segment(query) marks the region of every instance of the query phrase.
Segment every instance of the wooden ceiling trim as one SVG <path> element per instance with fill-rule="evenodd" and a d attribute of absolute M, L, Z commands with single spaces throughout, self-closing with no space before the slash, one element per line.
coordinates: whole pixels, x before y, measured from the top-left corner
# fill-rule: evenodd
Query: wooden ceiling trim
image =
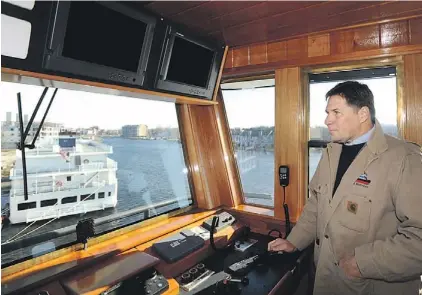
<path fill-rule="evenodd" d="M 301 18 L 299 18 L 295 15 L 288 15 L 284 17 L 282 21 L 288 24 L 288 27 L 299 27 L 304 26 L 303 19 L 307 19 L 306 23 L 319 24 L 325 24 L 327 19 L 334 18 L 343 18 L 343 14 L 354 14 L 358 11 L 367 9 L 376 8 L 384 4 L 378 2 L 375 4 L 372 2 L 358 2 L 353 2 L 351 7 L 350 2 L 338 2 L 336 5 L 329 9 L 325 7 L 318 7 L 310 9 L 305 10 L 303 14 L 301 14 Z M 276 30 L 287 26 L 284 25 L 278 26 L 277 25 L 273 26 L 270 22 L 270 26 L 274 32 Z M 279 22 L 281 20 L 275 20 L 275 22 Z M 366 5 L 366 3 L 370 3 Z"/>
<path fill-rule="evenodd" d="M 233 15 L 240 14 L 244 14 L 247 9 L 253 8 L 263 3 L 268 3 L 266 2 L 256 2 L 252 1 L 248 2 L 238 1 L 230 1 L 228 2 L 224 2 L 225 8 L 228 11 L 224 13 L 224 12 L 217 16 L 211 18 L 207 20 L 204 20 L 200 23 L 194 25 L 198 28 L 203 30 L 204 34 L 208 34 L 214 31 L 216 32 L 223 28 L 223 24 L 222 19 L 227 18 L 232 19 Z"/>
<path fill-rule="evenodd" d="M 265 20 L 272 17 L 276 15 L 282 15 L 296 11 L 299 11 L 308 7 L 324 3 L 322 2 L 308 2 L 305 1 L 301 2 L 266 2 L 256 6 L 250 7 L 246 10 L 229 16 L 221 19 L 221 26 L 226 30 L 233 30 L 246 24 L 251 24 L 255 22 L 266 22 Z M 216 31 L 211 31 L 207 34 L 212 34 Z"/>
<path fill-rule="evenodd" d="M 233 30 L 240 27 L 250 24 L 256 23 L 259 22 L 263 22 L 267 19 L 274 17 L 281 16 L 288 14 L 293 13 L 307 9 L 313 8 L 322 5 L 326 5 L 330 2 L 317 2 L 316 4 L 314 3 L 310 5 L 295 9 L 284 12 L 277 13 L 268 15 L 265 17 L 260 18 L 257 20 L 255 19 L 238 24 L 225 27 L 224 29 L 227 30 Z M 208 33 L 208 34 L 212 34 L 216 32 L 214 31 L 213 31 Z M 282 2 L 277 2 L 280 3 L 284 3 Z"/>
<path fill-rule="evenodd" d="M 178 2 L 170 1 L 152 1 L 151 3 L 146 5 L 145 7 L 150 10 L 155 12 L 162 16 L 167 17 L 171 15 L 177 14 L 177 13 L 187 9 L 190 7 L 203 3 L 203 1 L 176 1 Z"/>

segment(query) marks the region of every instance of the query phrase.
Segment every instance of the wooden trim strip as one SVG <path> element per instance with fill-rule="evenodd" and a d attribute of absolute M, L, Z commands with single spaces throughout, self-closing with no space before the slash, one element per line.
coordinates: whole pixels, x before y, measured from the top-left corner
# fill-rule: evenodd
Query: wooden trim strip
<path fill-rule="evenodd" d="M 223 79 L 245 76 L 253 74 L 256 75 L 260 73 L 270 73 L 277 69 L 292 67 L 303 67 L 316 65 L 331 64 L 339 62 L 365 60 L 379 58 L 393 57 L 399 55 L 405 55 L 418 53 L 422 53 L 422 45 L 407 45 L 405 46 L 400 46 L 389 48 L 385 48 L 354 52 L 329 56 L 314 57 L 303 59 L 290 59 L 272 63 L 255 65 L 241 67 L 228 69 L 225 69 L 223 73 Z"/>
<path fill-rule="evenodd" d="M 74 86 L 79 85 L 94 87 L 98 88 L 96 92 L 104 92 L 104 90 L 110 89 L 127 92 L 131 95 L 134 95 L 141 98 L 169 101 L 176 103 L 183 104 L 206 105 L 215 105 L 216 102 L 204 99 L 192 98 L 179 95 L 157 92 L 148 90 L 129 87 L 83 80 L 53 75 L 38 73 L 2 67 L 2 74 L 7 74 L 40 79 L 43 85 L 53 84 L 55 82 L 64 82 L 66 85 L 62 85 L 58 88 L 64 88 L 75 89 Z M 93 91 L 89 88 L 86 88 L 86 92 Z"/>

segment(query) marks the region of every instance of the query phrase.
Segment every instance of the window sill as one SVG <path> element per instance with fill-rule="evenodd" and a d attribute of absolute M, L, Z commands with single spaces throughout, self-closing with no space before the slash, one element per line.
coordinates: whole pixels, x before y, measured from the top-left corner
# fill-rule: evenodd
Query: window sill
<path fill-rule="evenodd" d="M 59 267 L 63 268 L 65 264 L 81 261 L 108 253 L 115 252 L 122 252 L 138 246 L 171 232 L 208 217 L 214 214 L 217 210 L 212 210 L 202 211 L 194 208 L 193 210 L 157 221 L 151 224 L 150 220 L 146 225 L 132 231 L 123 233 L 114 237 L 91 246 L 88 243 L 88 250 L 81 250 L 81 244 L 74 245 L 62 256 L 61 250 L 51 253 L 2 269 L 2 284 L 12 281 L 16 279 L 23 278 L 22 282 L 25 282 L 25 277 L 39 273 L 38 281 L 45 280 L 54 274 L 56 274 Z M 78 267 L 76 262 L 75 270 Z"/>

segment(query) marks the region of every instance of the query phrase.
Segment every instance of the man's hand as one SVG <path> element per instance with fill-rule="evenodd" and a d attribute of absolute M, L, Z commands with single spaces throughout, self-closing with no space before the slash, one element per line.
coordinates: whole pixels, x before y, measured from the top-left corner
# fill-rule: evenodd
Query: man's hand
<path fill-rule="evenodd" d="M 268 251 L 277 251 L 292 252 L 296 250 L 296 248 L 293 244 L 286 240 L 285 239 L 277 238 L 269 243 L 268 246 Z"/>
<path fill-rule="evenodd" d="M 361 278 L 362 276 L 358 267 L 357 264 L 356 260 L 354 256 L 346 256 L 340 260 L 339 265 L 344 271 L 347 277 L 352 278 Z"/>

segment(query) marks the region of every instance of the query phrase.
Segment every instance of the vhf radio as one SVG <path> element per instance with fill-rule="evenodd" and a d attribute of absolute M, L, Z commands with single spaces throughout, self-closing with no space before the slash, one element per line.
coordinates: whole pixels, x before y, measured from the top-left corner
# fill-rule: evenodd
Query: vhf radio
<path fill-rule="evenodd" d="M 280 184 L 283 188 L 283 198 L 284 198 L 283 202 L 283 206 L 285 215 L 286 233 L 286 238 L 289 233 L 290 233 L 291 229 L 289 214 L 288 206 L 285 201 L 286 199 L 286 191 L 285 187 L 289 185 L 289 167 L 286 165 L 282 165 L 280 166 L 279 167 L 279 178 Z"/>

